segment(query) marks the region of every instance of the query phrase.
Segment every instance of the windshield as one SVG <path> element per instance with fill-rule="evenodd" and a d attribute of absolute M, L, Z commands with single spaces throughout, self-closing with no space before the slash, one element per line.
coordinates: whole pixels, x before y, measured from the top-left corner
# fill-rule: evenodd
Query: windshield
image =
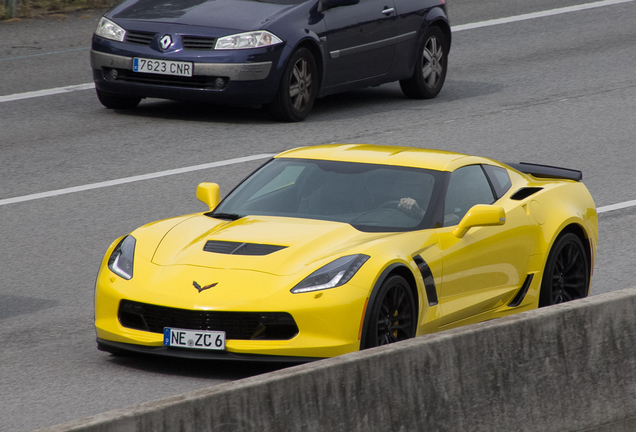
<path fill-rule="evenodd" d="M 262 167 L 242 183 L 209 215 L 234 219 L 249 215 L 261 215 L 316 219 L 348 223 L 361 230 L 384 231 L 402 231 L 421 227 L 424 223 L 439 172 L 422 169 L 358 163 L 295 159 L 275 159 Z"/>

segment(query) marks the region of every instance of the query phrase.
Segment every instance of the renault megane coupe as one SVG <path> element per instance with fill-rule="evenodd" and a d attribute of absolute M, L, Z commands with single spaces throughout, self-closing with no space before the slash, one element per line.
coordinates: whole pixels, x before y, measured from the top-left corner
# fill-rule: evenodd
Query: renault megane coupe
<path fill-rule="evenodd" d="M 221 359 L 262 359 L 303 361 L 329 357 L 588 296 L 596 252 L 598 225 L 595 205 L 577 170 L 530 164 L 505 164 L 484 158 L 433 150 L 365 145 L 327 145 L 289 150 L 276 156 L 242 182 L 221 201 L 218 184 L 201 183 L 196 196 L 210 207 L 207 211 L 150 223 L 114 241 L 107 251 L 98 274 L 95 297 L 95 320 L 98 348 L 113 353 L 138 352 L 170 356 Z"/>
<path fill-rule="evenodd" d="M 433 99 L 443 87 L 447 69 L 447 58 L 451 43 L 451 34 L 444 0 L 125 0 L 104 15 L 98 25 L 92 39 L 91 62 L 98 99 L 108 108 L 119 109 L 135 108 L 143 98 L 160 98 L 187 101 L 203 101 L 268 107 L 275 118 L 284 121 L 300 121 L 307 117 L 316 98 L 344 91 L 398 81 L 407 98 Z"/>

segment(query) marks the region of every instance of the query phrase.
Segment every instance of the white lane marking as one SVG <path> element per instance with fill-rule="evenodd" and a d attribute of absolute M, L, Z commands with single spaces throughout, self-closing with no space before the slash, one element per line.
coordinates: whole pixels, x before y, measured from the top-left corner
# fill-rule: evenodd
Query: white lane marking
<path fill-rule="evenodd" d="M 456 32 L 480 28 L 532 19 L 539 18 L 597 8 L 636 1 L 634 0 L 605 0 L 601 1 L 543 11 L 497 19 L 490 20 L 454 26 L 452 28 L 452 32 Z M 51 89 L 11 95 L 5 96 L 0 96 L 0 103 L 38 97 L 94 88 L 94 83 L 89 83 L 80 85 L 63 87 Z M 43 53 L 47 55 L 53 53 Z"/>
<path fill-rule="evenodd" d="M 94 83 L 87 83 L 85 84 L 75 85 L 28 92 L 24 93 L 10 95 L 4 96 L 0 96 L 0 103 L 26 99 L 71 92 L 81 90 L 95 89 Z"/>
<path fill-rule="evenodd" d="M 630 200 L 632 201 L 628 201 L 611 205 L 604 206 L 600 207 L 597 208 L 597 213 L 603 213 L 617 210 L 636 206 L 636 200 Z"/>
<path fill-rule="evenodd" d="M 134 182 L 190 172 L 235 164 L 257 160 L 271 158 L 275 154 L 258 154 L 255 155 L 204 164 L 140 175 L 96 183 L 56 190 L 0 200 L 0 206 L 35 200 L 50 197 L 95 189 L 109 187 Z"/>
<path fill-rule="evenodd" d="M 539 18 L 580 11 L 590 9 L 603 7 L 625 3 L 632 2 L 635 0 L 605 0 L 601 1 L 560 8 L 532 13 L 525 14 L 503 18 L 454 26 L 452 28 L 452 32 L 456 32 L 480 28 L 509 23 Z"/>

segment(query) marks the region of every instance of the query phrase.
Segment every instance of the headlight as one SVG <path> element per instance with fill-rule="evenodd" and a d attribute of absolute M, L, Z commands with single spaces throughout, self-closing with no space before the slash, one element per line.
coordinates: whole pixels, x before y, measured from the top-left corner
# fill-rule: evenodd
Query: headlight
<path fill-rule="evenodd" d="M 217 50 L 247 49 L 275 45 L 281 43 L 283 41 L 270 32 L 264 31 L 257 31 L 253 32 L 243 33 L 219 38 L 216 43 L 215 48 Z"/>
<path fill-rule="evenodd" d="M 343 285 L 349 281 L 370 257 L 366 255 L 359 254 L 341 257 L 317 270 L 291 289 L 291 293 L 301 293 L 328 289 Z"/>
<path fill-rule="evenodd" d="M 121 27 L 113 22 L 103 17 L 102 16 L 95 31 L 95 35 L 108 39 L 122 42 L 124 39 L 126 31 Z"/>
<path fill-rule="evenodd" d="M 116 274 L 125 279 L 128 280 L 132 279 L 133 275 L 133 265 L 136 240 L 133 236 L 129 235 L 122 239 L 113 251 L 109 259 L 108 268 Z"/>

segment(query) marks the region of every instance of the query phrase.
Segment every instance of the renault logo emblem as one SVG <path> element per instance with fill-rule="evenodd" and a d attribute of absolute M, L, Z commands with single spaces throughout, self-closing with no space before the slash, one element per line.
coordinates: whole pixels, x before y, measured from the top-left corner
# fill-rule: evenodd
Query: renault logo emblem
<path fill-rule="evenodd" d="M 173 42 L 171 36 L 166 34 L 160 40 L 160 44 L 162 49 L 165 50 L 171 46 Z"/>

